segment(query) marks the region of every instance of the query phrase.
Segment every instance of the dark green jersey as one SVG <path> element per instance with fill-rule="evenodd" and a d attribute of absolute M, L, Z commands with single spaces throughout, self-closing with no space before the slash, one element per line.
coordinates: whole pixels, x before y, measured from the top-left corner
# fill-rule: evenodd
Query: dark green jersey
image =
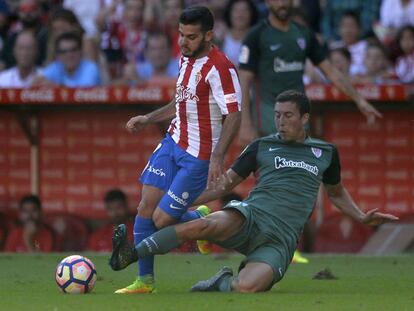
<path fill-rule="evenodd" d="M 317 139 L 307 138 L 304 143 L 285 143 L 275 134 L 257 140 L 248 146 L 241 154 L 231 168 L 240 176 L 246 179 L 253 171 L 258 174 L 258 183 L 249 194 L 248 198 L 244 201 L 252 211 L 256 224 L 264 234 L 273 240 L 289 241 L 294 243 L 298 240 L 304 226 L 312 211 L 321 182 L 333 185 L 340 183 L 340 167 L 339 156 L 335 146 Z"/>
<path fill-rule="evenodd" d="M 251 110 L 257 127 L 266 135 L 275 133 L 274 116 L 274 109 L 275 99 L 281 92 L 292 89 L 304 91 L 303 76 L 306 58 L 308 58 L 316 65 L 323 61 L 326 57 L 326 53 L 317 40 L 314 34 L 308 29 L 293 22 L 290 22 L 288 31 L 284 32 L 273 27 L 267 19 L 262 21 L 249 32 L 244 41 L 241 50 L 239 60 L 239 68 L 251 71 L 255 73 L 259 83 L 259 92 L 255 104 L 252 104 Z"/>

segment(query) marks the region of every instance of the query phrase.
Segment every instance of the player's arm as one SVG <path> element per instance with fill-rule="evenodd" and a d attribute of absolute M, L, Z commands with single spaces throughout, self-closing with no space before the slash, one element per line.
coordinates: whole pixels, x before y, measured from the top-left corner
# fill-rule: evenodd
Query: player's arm
<path fill-rule="evenodd" d="M 141 129 L 146 126 L 146 125 L 163 121 L 171 119 L 175 116 L 176 110 L 176 103 L 174 98 L 170 103 L 152 112 L 145 115 L 139 115 L 131 118 L 126 124 L 126 129 L 130 132 L 135 132 Z"/>
<path fill-rule="evenodd" d="M 388 222 L 398 220 L 398 217 L 391 214 L 380 213 L 375 209 L 370 210 L 365 213 L 360 210 L 342 183 L 337 183 L 339 184 L 333 185 L 325 184 L 325 188 L 328 194 L 329 200 L 339 209 L 345 214 L 362 223 L 374 226 L 382 224 Z"/>
<path fill-rule="evenodd" d="M 239 184 L 244 180 L 244 178 L 240 176 L 235 172 L 231 169 L 227 169 L 227 175 L 228 177 L 224 182 L 220 188 L 216 189 L 209 188 L 202 192 L 202 193 L 193 203 L 193 205 L 200 205 L 219 198 L 231 192 L 231 190 Z"/>
<path fill-rule="evenodd" d="M 351 98 L 356 104 L 361 113 L 365 115 L 369 123 L 375 122 L 375 118 L 379 117 L 380 118 L 382 117 L 381 113 L 360 95 L 357 91 L 352 85 L 349 79 L 332 65 L 326 58 L 325 60 L 318 64 L 318 66 L 333 84 L 338 88 L 345 94 Z"/>
<path fill-rule="evenodd" d="M 207 187 L 212 189 L 218 188 L 218 185 L 224 183 L 223 178 L 228 179 L 230 178 L 224 170 L 224 156 L 228 148 L 234 137 L 238 131 L 240 125 L 241 115 L 240 111 L 236 111 L 228 114 L 225 119 L 218 142 L 215 147 L 211 155 L 209 169 Z"/>
<path fill-rule="evenodd" d="M 242 99 L 241 112 L 242 110 L 241 125 L 239 139 L 241 145 L 244 146 L 246 145 L 258 137 L 258 133 L 254 125 L 252 120 L 251 113 L 250 90 L 253 82 L 255 78 L 255 73 L 249 70 L 243 69 L 239 69 L 239 75 L 242 95 Z"/>

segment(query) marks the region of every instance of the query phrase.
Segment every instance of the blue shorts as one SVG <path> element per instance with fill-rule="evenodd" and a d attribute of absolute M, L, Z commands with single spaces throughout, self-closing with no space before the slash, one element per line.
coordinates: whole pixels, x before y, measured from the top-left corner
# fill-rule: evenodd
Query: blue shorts
<path fill-rule="evenodd" d="M 187 210 L 191 206 L 193 201 L 205 190 L 207 183 L 209 165 L 209 161 L 199 159 L 189 154 L 175 143 L 168 133 L 154 151 L 141 175 L 140 180 L 144 185 L 150 185 L 159 188 L 165 192 L 158 205 L 161 209 L 169 215 L 178 220 Z"/>

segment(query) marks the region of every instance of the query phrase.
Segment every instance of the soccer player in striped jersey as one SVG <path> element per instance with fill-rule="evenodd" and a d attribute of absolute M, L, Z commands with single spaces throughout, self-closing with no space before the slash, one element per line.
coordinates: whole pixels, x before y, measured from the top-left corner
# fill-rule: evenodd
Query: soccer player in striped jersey
<path fill-rule="evenodd" d="M 129 131 L 137 131 L 149 124 L 174 118 L 165 137 L 156 148 L 142 173 L 140 180 L 143 184 L 142 192 L 134 227 L 134 241 L 136 245 L 159 229 L 172 224 L 193 220 L 206 215 L 208 210 L 203 208 L 193 211 L 186 211 L 206 187 L 214 188 L 227 176 L 223 166 L 225 152 L 238 130 L 241 118 L 241 90 L 235 66 L 212 44 L 214 20 L 212 13 L 205 7 L 197 6 L 183 10 L 179 22 L 179 43 L 181 48 L 180 69 L 176 85 L 175 99 L 167 105 L 148 114 L 135 116 L 127 122 L 126 127 Z M 138 262 L 139 274 L 134 283 L 125 288 L 119 289 L 114 293 L 151 293 L 155 291 L 154 280 L 154 258 L 150 256 Z"/>

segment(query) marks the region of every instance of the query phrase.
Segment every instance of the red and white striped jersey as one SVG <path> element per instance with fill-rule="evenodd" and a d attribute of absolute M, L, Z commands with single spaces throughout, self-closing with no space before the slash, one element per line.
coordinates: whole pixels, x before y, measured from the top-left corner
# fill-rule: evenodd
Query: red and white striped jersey
<path fill-rule="evenodd" d="M 213 47 L 209 54 L 202 58 L 197 59 L 185 57 L 181 57 L 180 64 L 180 71 L 176 86 L 176 116 L 172 122 L 168 131 L 171 136 L 176 143 L 190 154 L 202 160 L 209 160 L 212 151 L 217 143 L 221 133 L 223 117 L 229 113 L 236 112 L 241 110 L 241 89 L 235 66 L 230 62 L 224 54 L 215 47 Z"/>

